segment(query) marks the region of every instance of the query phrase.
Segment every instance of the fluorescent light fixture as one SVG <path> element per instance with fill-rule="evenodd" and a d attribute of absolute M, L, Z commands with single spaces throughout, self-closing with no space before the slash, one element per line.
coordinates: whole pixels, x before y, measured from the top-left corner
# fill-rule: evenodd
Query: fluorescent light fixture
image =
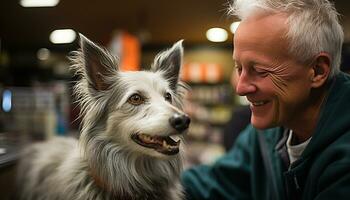
<path fill-rule="evenodd" d="M 10 112 L 12 108 L 12 92 L 9 90 L 5 90 L 3 91 L 2 100 L 2 108 L 4 112 Z"/>
<path fill-rule="evenodd" d="M 76 38 L 76 32 L 74 30 L 70 29 L 61 29 L 53 31 L 50 35 L 50 41 L 55 44 L 61 44 L 72 43 Z"/>
<path fill-rule="evenodd" d="M 45 61 L 43 60 L 48 60 L 50 56 L 50 50 L 49 50 L 46 48 L 42 48 L 38 50 L 37 53 L 37 58 L 40 60 Z"/>
<path fill-rule="evenodd" d="M 225 29 L 219 28 L 213 28 L 209 29 L 206 33 L 206 36 L 209 41 L 216 42 L 223 42 L 227 40 L 228 36 L 227 31 Z"/>
<path fill-rule="evenodd" d="M 230 25 L 230 29 L 233 34 L 235 33 L 240 23 L 241 22 L 234 22 Z"/>
<path fill-rule="evenodd" d="M 59 0 L 20 0 L 20 5 L 23 7 L 52 7 L 56 6 L 59 2 Z"/>

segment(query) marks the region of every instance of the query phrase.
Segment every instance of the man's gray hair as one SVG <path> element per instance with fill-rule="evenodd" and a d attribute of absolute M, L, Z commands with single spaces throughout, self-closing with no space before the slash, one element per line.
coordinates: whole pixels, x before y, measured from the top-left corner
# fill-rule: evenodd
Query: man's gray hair
<path fill-rule="evenodd" d="M 286 37 L 289 43 L 289 53 L 300 61 L 300 62 L 307 63 L 314 59 L 316 55 L 322 52 L 328 53 L 331 57 L 331 64 L 330 78 L 339 73 L 340 69 L 342 44 L 344 39 L 343 29 L 339 23 L 338 14 L 333 4 L 327 0 L 233 0 L 233 4 L 230 4 L 229 13 L 243 20 L 250 16 L 254 15 L 260 12 L 267 13 L 286 13 L 288 16 L 287 23 L 289 28 L 286 34 Z"/>

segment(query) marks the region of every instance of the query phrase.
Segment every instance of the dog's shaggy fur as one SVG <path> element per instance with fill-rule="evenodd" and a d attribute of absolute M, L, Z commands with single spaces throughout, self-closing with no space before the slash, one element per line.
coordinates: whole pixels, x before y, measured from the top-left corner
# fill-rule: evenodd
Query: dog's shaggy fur
<path fill-rule="evenodd" d="M 179 80 L 179 72 L 182 64 L 183 50 L 181 41 L 175 44 L 172 48 L 157 55 L 150 71 L 126 72 L 118 70 L 118 60 L 105 50 L 84 37 L 80 35 L 81 50 L 74 52 L 71 58 L 73 69 L 80 78 L 75 87 L 75 93 L 81 106 L 82 114 L 82 128 L 79 140 L 71 138 L 56 138 L 50 141 L 28 147 L 23 155 L 19 165 L 18 178 L 21 199 L 50 200 L 89 200 L 118 199 L 123 200 L 132 199 L 173 200 L 182 198 L 182 190 L 179 180 L 179 176 L 182 168 L 181 151 L 173 136 L 178 136 L 177 140 L 182 141 L 182 133 L 186 132 L 189 124 L 189 119 L 181 110 L 181 99 L 186 87 Z"/>

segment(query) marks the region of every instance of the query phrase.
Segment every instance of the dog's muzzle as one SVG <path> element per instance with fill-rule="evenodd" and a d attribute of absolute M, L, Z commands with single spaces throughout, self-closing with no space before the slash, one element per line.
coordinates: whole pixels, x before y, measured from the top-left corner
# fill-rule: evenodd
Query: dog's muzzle
<path fill-rule="evenodd" d="M 190 122 L 191 121 L 189 117 L 185 114 L 181 114 L 175 113 L 170 119 L 169 117 L 169 122 L 172 127 L 176 130 L 181 133 L 187 129 L 188 129 Z"/>
<path fill-rule="evenodd" d="M 169 123 L 176 131 L 176 133 L 169 134 L 168 136 L 158 136 L 155 134 L 150 135 L 143 133 L 136 133 L 131 136 L 131 139 L 138 144 L 142 146 L 147 148 L 151 148 L 163 154 L 170 155 L 174 155 L 178 153 L 179 151 L 180 139 L 177 140 L 172 137 L 175 137 L 176 139 L 176 135 L 181 134 L 186 130 L 188 129 L 190 123 L 190 119 L 187 115 L 183 114 L 174 114 L 173 116 L 169 118 Z"/>

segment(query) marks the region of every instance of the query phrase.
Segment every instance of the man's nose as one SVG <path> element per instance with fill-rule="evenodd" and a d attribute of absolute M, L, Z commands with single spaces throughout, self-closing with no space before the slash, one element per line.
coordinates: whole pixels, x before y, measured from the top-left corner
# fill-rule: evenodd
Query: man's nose
<path fill-rule="evenodd" d="M 256 87 L 253 83 L 251 79 L 252 79 L 245 71 L 241 71 L 243 72 L 237 77 L 236 93 L 241 96 L 245 96 L 256 91 Z"/>

